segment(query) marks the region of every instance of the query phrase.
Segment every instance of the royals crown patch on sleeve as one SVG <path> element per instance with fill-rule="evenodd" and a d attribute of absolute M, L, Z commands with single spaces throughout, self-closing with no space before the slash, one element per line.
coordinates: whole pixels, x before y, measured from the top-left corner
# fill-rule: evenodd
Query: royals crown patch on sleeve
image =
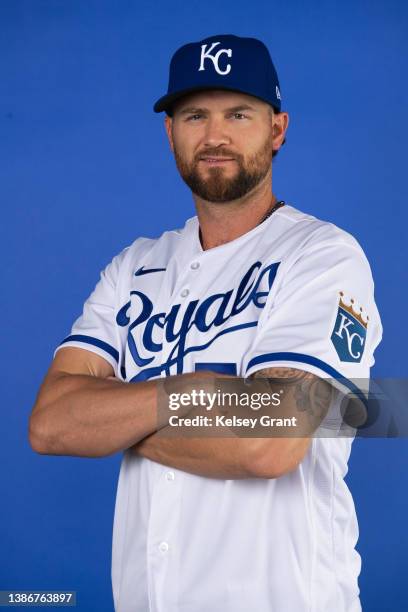
<path fill-rule="evenodd" d="M 339 305 L 335 324 L 331 336 L 332 342 L 340 360 L 344 362 L 360 362 L 363 354 L 366 339 L 366 335 L 369 318 L 368 315 L 363 318 L 363 309 L 361 306 L 358 312 L 354 307 L 355 300 L 351 297 L 349 306 L 343 299 L 344 292 L 340 291 Z"/>

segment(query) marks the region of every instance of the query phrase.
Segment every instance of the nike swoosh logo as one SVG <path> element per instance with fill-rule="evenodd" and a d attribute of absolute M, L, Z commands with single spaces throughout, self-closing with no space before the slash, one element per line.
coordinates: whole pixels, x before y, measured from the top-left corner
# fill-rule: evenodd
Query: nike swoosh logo
<path fill-rule="evenodd" d="M 142 267 L 137 270 L 134 274 L 136 276 L 140 276 L 151 273 L 164 271 L 167 269 L 165 268 L 155 268 L 145 269 L 143 265 Z"/>

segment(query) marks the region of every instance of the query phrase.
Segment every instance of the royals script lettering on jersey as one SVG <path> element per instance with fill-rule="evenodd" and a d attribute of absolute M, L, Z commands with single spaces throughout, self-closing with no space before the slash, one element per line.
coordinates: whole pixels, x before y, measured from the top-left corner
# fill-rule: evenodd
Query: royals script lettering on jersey
<path fill-rule="evenodd" d="M 183 229 L 165 232 L 159 239 L 139 238 L 109 263 L 69 334 L 57 348 L 71 345 L 95 352 L 110 362 L 118 378 L 131 383 L 205 368 L 243 376 L 273 365 L 296 367 L 355 389 L 354 381 L 369 378 L 375 350 L 382 338 L 382 326 L 374 298 L 374 285 L 368 260 L 353 235 L 286 204 L 260 225 L 234 241 L 203 252 L 199 239 L 197 217 L 188 220 Z M 298 469 L 278 479 L 225 480 L 205 478 L 163 466 L 124 451 L 116 497 L 112 559 L 112 580 L 116 612 L 236 612 L 252 610 L 355 612 L 361 610 L 358 585 L 361 558 L 355 549 L 358 527 L 353 501 L 344 479 L 353 438 L 315 437 Z"/>

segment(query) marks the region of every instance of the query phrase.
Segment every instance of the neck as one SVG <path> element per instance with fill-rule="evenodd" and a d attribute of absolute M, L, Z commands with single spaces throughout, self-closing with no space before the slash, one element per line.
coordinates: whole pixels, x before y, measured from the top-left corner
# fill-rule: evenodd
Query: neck
<path fill-rule="evenodd" d="M 202 248 L 207 250 L 231 241 L 252 230 L 263 220 L 265 216 L 277 201 L 276 197 L 272 192 L 270 183 L 238 200 L 220 203 L 209 202 L 195 196 L 194 197 L 200 228 Z"/>

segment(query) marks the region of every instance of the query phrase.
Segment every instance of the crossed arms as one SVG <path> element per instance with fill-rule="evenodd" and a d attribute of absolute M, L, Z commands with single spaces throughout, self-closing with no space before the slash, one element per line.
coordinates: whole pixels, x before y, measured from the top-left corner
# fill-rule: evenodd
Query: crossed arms
<path fill-rule="evenodd" d="M 168 421 L 157 409 L 158 385 L 163 385 L 163 379 L 127 384 L 115 379 L 112 366 L 104 359 L 89 351 L 66 346 L 58 351 L 41 385 L 29 420 L 29 439 L 33 450 L 41 454 L 104 457 L 128 448 L 131 452 L 159 463 L 198 475 L 221 479 L 258 478 L 277 478 L 295 469 L 307 452 L 311 439 L 310 435 L 327 412 L 331 399 L 331 385 L 315 375 L 298 369 L 284 368 L 271 368 L 259 371 L 254 376 L 261 378 L 286 383 L 287 392 L 281 405 L 282 414 L 291 415 L 296 414 L 300 421 L 299 431 L 305 432 L 299 437 L 285 437 L 253 438 L 234 435 L 227 437 L 165 437 L 169 428 Z M 167 378 L 166 386 L 169 393 L 174 389 L 187 393 L 197 386 L 212 392 L 219 373 L 201 371 Z M 297 404 L 304 401 L 305 393 L 299 401 L 299 385 L 307 389 L 306 394 L 310 398 L 309 409 L 299 412 Z M 177 415 L 188 414 L 190 409 L 181 407 Z"/>

